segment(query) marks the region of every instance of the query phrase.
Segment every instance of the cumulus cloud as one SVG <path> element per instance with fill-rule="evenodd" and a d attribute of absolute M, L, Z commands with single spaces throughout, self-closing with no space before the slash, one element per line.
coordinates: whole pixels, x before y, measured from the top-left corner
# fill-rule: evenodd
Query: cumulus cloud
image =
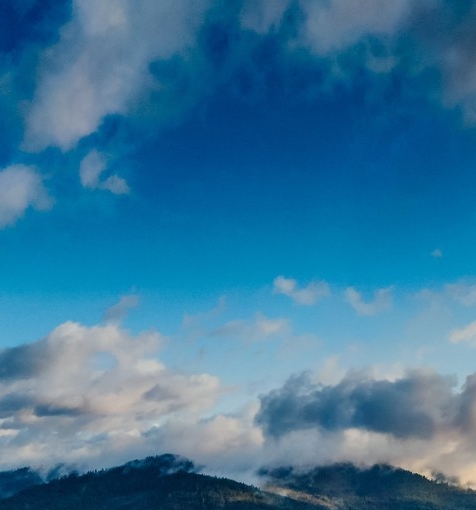
<path fill-rule="evenodd" d="M 322 298 L 330 296 L 330 289 L 328 284 L 324 282 L 311 282 L 306 286 L 300 288 L 296 280 L 291 278 L 287 278 L 283 276 L 278 276 L 273 282 L 273 293 L 286 295 L 292 299 L 296 304 L 309 306 L 314 304 Z"/>
<path fill-rule="evenodd" d="M 101 181 L 101 176 L 107 167 L 107 163 L 106 158 L 95 150 L 93 150 L 80 162 L 80 180 L 82 185 L 86 188 L 107 190 L 118 195 L 129 193 L 129 187 L 124 179 L 116 175 L 111 175 Z"/>
<path fill-rule="evenodd" d="M 348 287 L 345 291 L 345 298 L 358 315 L 371 316 L 375 315 L 391 308 L 392 306 L 392 296 L 393 288 L 391 287 L 375 290 L 372 301 L 364 301 L 362 294 L 353 287 Z"/>
<path fill-rule="evenodd" d="M 49 208 L 51 204 L 51 200 L 46 190 L 43 185 L 41 176 L 33 166 L 17 165 L 12 165 L 0 171 L 0 228 L 13 224 L 20 218 L 29 207 L 41 210 Z"/>
<path fill-rule="evenodd" d="M 172 418 L 199 419 L 200 414 L 214 405 L 221 391 L 218 379 L 208 374 L 185 374 L 167 369 L 158 359 L 157 353 L 161 346 L 161 335 L 152 331 L 133 336 L 113 324 L 89 327 L 73 322 L 68 322 L 59 326 L 46 337 L 34 343 L 0 351 L 0 443 L 2 447 L 2 462 L 4 466 L 35 462 L 86 461 L 93 464 L 102 454 L 106 458 L 133 446 L 142 447 L 148 430 L 162 425 Z"/>

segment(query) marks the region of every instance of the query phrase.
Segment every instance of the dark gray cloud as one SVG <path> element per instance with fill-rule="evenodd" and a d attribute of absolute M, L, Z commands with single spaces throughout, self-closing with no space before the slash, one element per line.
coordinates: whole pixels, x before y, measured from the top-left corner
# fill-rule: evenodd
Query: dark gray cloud
<path fill-rule="evenodd" d="M 25 409 L 31 408 L 34 404 L 34 400 L 26 394 L 20 393 L 9 393 L 0 398 L 0 418 L 3 419 L 10 417 L 16 413 Z"/>
<path fill-rule="evenodd" d="M 0 351 L 0 381 L 9 381 L 19 379 L 27 379 L 35 376 L 41 373 L 48 365 L 47 354 L 47 346 L 46 341 L 42 340 L 35 343 L 22 345 Z"/>
<path fill-rule="evenodd" d="M 476 372 L 467 377 L 461 393 L 458 398 L 458 409 L 457 422 L 463 432 L 471 434 L 471 432 L 476 431 L 476 417 L 475 413 L 476 405 Z"/>
<path fill-rule="evenodd" d="M 333 431 L 351 428 L 357 428 L 391 435 L 397 438 L 410 438 L 431 439 L 439 429 L 446 427 L 460 427 L 463 416 L 467 415 L 475 400 L 475 384 L 469 382 L 461 394 L 453 394 L 454 378 L 439 375 L 433 372 L 411 371 L 403 378 L 393 381 L 371 379 L 362 375 L 350 375 L 334 386 L 322 386 L 311 383 L 308 374 L 291 377 L 282 388 L 261 397 L 261 407 L 256 420 L 268 436 L 278 438 L 292 431 L 315 428 Z"/>
<path fill-rule="evenodd" d="M 84 410 L 77 408 L 63 406 L 59 406 L 54 404 L 40 404 L 34 407 L 34 414 L 38 417 L 75 417 L 81 414 L 83 414 Z"/>

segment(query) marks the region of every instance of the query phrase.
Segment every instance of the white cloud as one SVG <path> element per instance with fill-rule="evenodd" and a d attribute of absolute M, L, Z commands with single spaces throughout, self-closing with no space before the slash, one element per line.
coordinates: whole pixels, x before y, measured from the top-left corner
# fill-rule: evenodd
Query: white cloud
<path fill-rule="evenodd" d="M 186 452 L 186 455 L 205 465 L 208 472 L 215 475 L 243 478 L 244 472 L 248 475 L 259 467 L 263 437 L 262 431 L 253 421 L 259 404 L 256 402 L 232 415 L 219 414 L 195 423 L 183 420 L 170 421 L 163 429 L 151 430 L 157 441 L 166 449 L 174 451 Z"/>
<path fill-rule="evenodd" d="M 104 118 L 112 114 L 125 114 L 138 94 L 150 84 L 149 64 L 156 59 L 167 59 L 175 54 L 184 53 L 192 45 L 195 33 L 208 6 L 208 1 L 195 2 L 191 0 L 164 0 L 160 2 L 153 0 L 74 0 L 72 10 L 73 16 L 71 22 L 62 28 L 59 44 L 46 50 L 41 57 L 39 82 L 33 102 L 27 116 L 27 129 L 25 144 L 30 150 L 40 150 L 50 145 L 57 146 L 64 150 L 74 147 L 78 140 L 96 131 Z"/>
<path fill-rule="evenodd" d="M 307 286 L 299 288 L 296 280 L 291 278 L 286 278 L 283 276 L 278 276 L 273 283 L 273 292 L 276 294 L 282 294 L 291 298 L 296 304 L 309 306 L 314 304 L 322 298 L 330 295 L 329 285 L 324 282 L 310 282 Z"/>
<path fill-rule="evenodd" d="M 431 252 L 431 256 L 434 258 L 441 258 L 443 257 L 443 253 L 442 253 L 441 249 L 437 248 Z"/>
<path fill-rule="evenodd" d="M 373 300 L 369 301 L 364 301 L 362 294 L 353 287 L 348 287 L 345 291 L 345 299 L 352 307 L 358 315 L 372 316 L 389 309 L 392 307 L 392 296 L 393 288 L 391 287 L 379 289 L 374 292 Z"/>
<path fill-rule="evenodd" d="M 112 175 L 101 181 L 101 176 L 106 169 L 107 165 L 106 157 L 95 150 L 93 150 L 80 162 L 80 180 L 82 185 L 86 188 L 107 190 L 118 195 L 129 193 L 129 187 L 124 179 L 116 175 Z"/>
<path fill-rule="evenodd" d="M 51 200 L 42 182 L 42 178 L 33 166 L 17 165 L 12 165 L 0 171 L 0 228 L 13 224 L 20 218 L 29 207 L 41 210 L 49 208 L 51 204 Z"/>
<path fill-rule="evenodd" d="M 463 328 L 453 330 L 450 334 L 450 342 L 455 343 L 465 342 L 473 346 L 476 346 L 476 320 Z"/>

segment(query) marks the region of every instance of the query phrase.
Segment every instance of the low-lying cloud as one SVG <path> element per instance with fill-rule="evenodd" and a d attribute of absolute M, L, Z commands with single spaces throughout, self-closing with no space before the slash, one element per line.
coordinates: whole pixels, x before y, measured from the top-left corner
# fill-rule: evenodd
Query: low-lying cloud
<path fill-rule="evenodd" d="M 460 389 L 455 377 L 441 375 L 429 370 L 410 370 L 405 376 L 393 381 L 376 379 L 363 373 L 348 373 L 338 384 L 325 386 L 312 382 L 309 374 L 293 376 L 280 388 L 261 396 L 261 405 L 254 422 L 262 428 L 265 439 L 265 447 L 270 463 L 281 464 L 291 455 L 304 465 L 345 461 L 367 464 L 378 462 L 388 462 L 428 474 L 435 471 L 458 476 L 461 482 L 474 484 L 476 477 L 474 466 L 476 419 L 476 374 L 469 375 Z"/>

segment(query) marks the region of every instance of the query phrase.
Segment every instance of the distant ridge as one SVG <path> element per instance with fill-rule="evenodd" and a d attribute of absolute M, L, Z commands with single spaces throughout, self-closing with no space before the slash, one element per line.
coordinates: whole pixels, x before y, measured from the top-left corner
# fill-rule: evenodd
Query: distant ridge
<path fill-rule="evenodd" d="M 262 469 L 259 473 L 264 483 L 263 490 L 232 480 L 199 474 L 192 461 L 171 454 L 130 461 L 121 466 L 80 475 L 74 473 L 45 483 L 30 468 L 0 473 L 0 510 L 219 510 L 447 510 L 476 510 L 476 493 L 444 483 L 439 483 L 405 470 L 385 465 L 377 465 L 363 470 L 351 464 L 339 464 L 315 468 L 304 472 L 291 466 L 272 469 Z M 9 486 L 6 480 L 10 480 L 13 492 L 1 488 Z"/>

